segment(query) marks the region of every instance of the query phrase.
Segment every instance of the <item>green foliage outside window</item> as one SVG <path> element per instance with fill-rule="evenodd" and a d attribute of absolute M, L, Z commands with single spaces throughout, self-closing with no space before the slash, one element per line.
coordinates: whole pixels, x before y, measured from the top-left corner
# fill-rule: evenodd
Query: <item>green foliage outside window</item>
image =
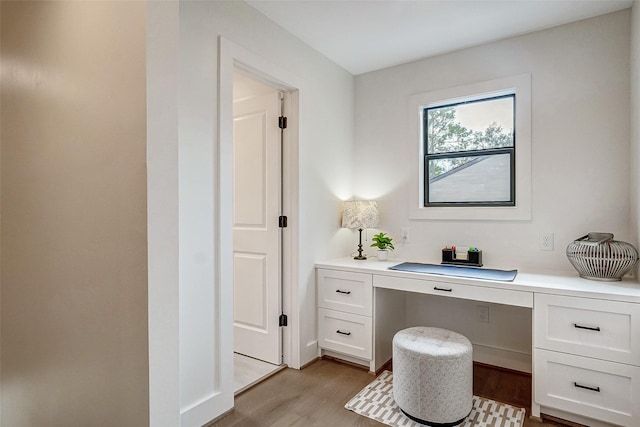
<path fill-rule="evenodd" d="M 457 105 L 426 109 L 427 154 L 449 153 L 486 150 L 496 148 L 513 147 L 514 136 L 512 130 L 506 131 L 495 121 L 482 130 L 474 130 L 464 126 L 456 118 Z M 474 159 L 469 157 L 450 157 L 438 162 L 429 169 L 429 181 L 441 175 L 465 164 Z"/>

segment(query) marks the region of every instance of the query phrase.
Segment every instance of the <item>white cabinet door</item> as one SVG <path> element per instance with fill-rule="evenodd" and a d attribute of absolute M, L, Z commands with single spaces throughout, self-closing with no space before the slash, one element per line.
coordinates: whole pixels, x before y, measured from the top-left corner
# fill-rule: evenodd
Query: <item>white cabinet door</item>
<path fill-rule="evenodd" d="M 320 346 L 325 349 L 331 350 L 367 360 L 372 358 L 372 317 L 358 315 L 320 308 L 318 310 L 318 330 Z"/>
<path fill-rule="evenodd" d="M 638 419 L 640 419 L 640 397 L 637 392 L 640 387 L 640 368 L 623 364 L 539 349 L 535 349 L 535 368 L 536 376 L 535 399 L 538 404 L 612 423 L 630 427 L 638 427 Z"/>
<path fill-rule="evenodd" d="M 317 275 L 318 297 L 318 306 L 325 308 L 362 315 L 372 316 L 372 298 L 373 300 L 372 278 L 371 274 L 358 273 L 333 270 L 317 269 Z"/>
<path fill-rule="evenodd" d="M 536 293 L 534 314 L 535 328 L 535 347 L 597 358 L 640 366 L 640 304 L 543 294 Z"/>

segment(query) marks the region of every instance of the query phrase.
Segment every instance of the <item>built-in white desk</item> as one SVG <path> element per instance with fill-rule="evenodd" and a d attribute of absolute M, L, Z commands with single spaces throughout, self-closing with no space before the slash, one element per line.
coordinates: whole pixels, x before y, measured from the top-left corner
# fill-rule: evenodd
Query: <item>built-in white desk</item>
<path fill-rule="evenodd" d="M 532 310 L 532 378 L 533 390 L 532 415 L 539 416 L 541 412 L 594 426 L 611 424 L 633 427 L 640 427 L 640 283 L 635 281 L 603 282 L 579 278 L 577 274 L 534 274 L 520 271 L 514 281 L 507 282 L 398 271 L 388 268 L 405 260 L 377 261 L 376 257 L 364 261 L 342 258 L 316 264 L 318 303 L 318 332 L 319 352 L 367 366 L 375 372 L 391 359 L 391 340 L 395 332 L 406 327 L 405 316 L 407 292 L 434 295 L 522 307 Z"/>

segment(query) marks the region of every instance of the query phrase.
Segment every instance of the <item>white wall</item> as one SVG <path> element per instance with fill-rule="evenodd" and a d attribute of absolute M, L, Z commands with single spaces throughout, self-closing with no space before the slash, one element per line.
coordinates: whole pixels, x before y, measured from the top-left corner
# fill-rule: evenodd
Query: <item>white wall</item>
<path fill-rule="evenodd" d="M 146 10 L 147 29 L 146 38 L 147 80 L 147 202 L 148 258 L 149 390 L 149 426 L 180 426 L 179 332 L 178 225 L 178 77 L 179 3 L 168 2 L 148 2 Z"/>
<path fill-rule="evenodd" d="M 574 239 L 590 231 L 612 231 L 617 239 L 636 242 L 636 236 L 630 233 L 629 96 L 629 48 L 630 14 L 628 10 L 467 49 L 400 66 L 356 76 L 355 151 L 355 190 L 358 195 L 378 198 L 381 211 L 381 228 L 399 240 L 401 227 L 411 227 L 411 243 L 398 245 L 394 256 L 432 262 L 440 261 L 440 248 L 453 244 L 473 245 L 483 249 L 485 264 L 497 267 L 525 270 L 573 270 L 565 257 L 565 248 Z M 525 73 L 532 75 L 532 220 L 518 222 L 496 221 L 409 221 L 409 168 L 419 161 L 415 156 L 417 142 L 411 138 L 407 102 L 409 95 Z M 538 251 L 538 232 L 555 232 L 555 251 Z"/>
<path fill-rule="evenodd" d="M 0 401 L 2 401 L 2 371 L 1 367 L 2 365 L 2 337 L 1 326 L 0 328 Z M 2 315 L 2 308 L 1 291 L 2 287 L 1 280 L 2 275 L 1 272 L 1 243 L 0 245 L 0 320 Z M 2 34 L 2 9 L 0 6 L 0 46 L 1 46 Z M 0 240 L 1 238 L 2 210 L 1 193 L 0 196 Z M 1 167 L 1 133 L 0 136 L 0 190 L 1 188 L 1 178 L 2 174 Z M 1 98 L 0 101 L 0 129 L 2 129 L 2 115 Z M 2 68 L 2 63 L 1 48 L 0 49 L 0 71 Z M 2 407 L 1 403 L 0 404 L 0 421 L 2 418 Z"/>
<path fill-rule="evenodd" d="M 406 296 L 406 310 L 407 326 L 428 326 L 444 328 L 455 331 L 469 338 L 474 346 L 473 356 L 475 361 L 504 367 L 524 372 L 531 372 L 532 336 L 532 311 L 528 308 L 420 294 L 411 294 Z M 478 310 L 480 306 L 488 308 L 489 314 L 488 322 L 478 322 Z"/>
<path fill-rule="evenodd" d="M 299 151 L 299 212 L 290 214 L 299 220 L 299 260 L 297 277 L 299 313 L 290 313 L 290 322 L 300 322 L 298 360 L 302 365 L 317 354 L 315 316 L 315 297 L 314 262 L 345 250 L 352 236 L 348 230 L 338 230 L 342 200 L 350 196 L 353 129 L 353 76 L 302 43 L 243 2 L 217 2 L 181 2 L 176 10 L 167 10 L 172 6 L 148 3 L 148 79 L 157 83 L 149 86 L 149 133 L 164 139 L 162 129 L 170 131 L 167 143 L 178 151 L 166 152 L 159 164 L 149 155 L 149 169 L 156 171 L 154 177 L 159 180 L 161 167 L 164 163 L 171 176 L 176 175 L 180 186 L 168 188 L 170 207 L 178 204 L 179 220 L 171 209 L 165 213 L 160 209 L 161 191 L 149 195 L 149 222 L 167 225 L 149 232 L 150 284 L 155 296 L 150 302 L 150 313 L 164 309 L 172 321 L 169 331 L 171 339 L 179 339 L 180 353 L 177 365 L 171 352 L 165 357 L 160 353 L 163 346 L 161 331 L 152 323 L 163 319 L 150 317 L 150 331 L 156 331 L 150 342 L 150 355 L 157 362 L 151 368 L 151 382 L 163 383 L 162 376 L 180 377 L 180 411 L 185 413 L 215 395 L 220 368 L 228 370 L 230 366 L 215 367 L 218 360 L 216 302 L 220 289 L 213 285 L 219 272 L 215 271 L 216 221 L 216 153 L 218 102 L 218 39 L 219 35 L 304 80 L 304 91 L 300 92 L 301 101 Z M 160 260 L 175 260 L 174 248 L 163 244 L 160 235 L 179 236 L 179 284 L 162 277 L 164 265 Z M 152 418 L 162 425 L 176 425 L 157 416 L 164 410 L 155 403 L 164 401 L 173 407 L 175 399 L 170 388 L 162 395 L 151 396 Z M 178 76 L 170 75 L 176 70 L 163 64 L 163 38 L 167 38 L 171 46 L 177 42 Z M 164 117 L 162 103 L 177 95 L 179 109 Z M 162 20 L 178 25 L 178 34 L 162 34 Z M 163 142 L 149 138 L 149 151 L 161 148 Z M 176 291 L 179 295 L 179 308 L 171 299 Z M 166 74 L 168 85 L 160 84 Z M 176 269 L 170 266 L 168 273 L 175 274 Z M 155 181 L 150 174 L 150 189 Z M 221 283 L 222 288 L 232 283 Z"/>
<path fill-rule="evenodd" d="M 355 189 L 357 194 L 378 199 L 381 212 L 381 228 L 399 241 L 401 227 L 410 227 L 410 243 L 396 245 L 395 257 L 428 262 L 440 262 L 440 248 L 450 244 L 473 245 L 482 248 L 485 265 L 507 269 L 516 268 L 522 271 L 561 270 L 573 271 L 566 258 L 565 248 L 574 239 L 590 231 L 612 231 L 617 239 L 637 243 L 640 237 L 630 229 L 637 222 L 637 208 L 631 225 L 632 185 L 638 191 L 638 175 L 630 182 L 629 49 L 630 14 L 628 10 L 530 34 L 491 43 L 400 66 L 356 76 L 355 151 Z M 409 168 L 421 159 L 415 159 L 417 141 L 412 139 L 407 102 L 410 95 L 525 73 L 532 75 L 532 219 L 528 221 L 447 221 L 409 220 Z M 490 303 L 490 323 L 479 323 L 476 319 L 477 303 L 412 296 L 407 296 L 407 319 L 410 325 L 427 324 L 448 327 L 466 335 L 475 344 L 508 351 L 489 362 L 524 370 L 531 353 L 531 312 Z M 555 233 L 555 251 L 538 251 L 538 233 L 547 231 Z M 383 161 L 387 166 L 374 169 Z"/>
<path fill-rule="evenodd" d="M 634 236 L 636 242 L 640 242 L 640 1 L 635 0 L 633 4 L 631 16 L 631 55 L 630 59 L 631 71 L 631 106 L 630 110 L 631 122 L 631 195 L 630 200 L 631 224 L 632 236 Z"/>

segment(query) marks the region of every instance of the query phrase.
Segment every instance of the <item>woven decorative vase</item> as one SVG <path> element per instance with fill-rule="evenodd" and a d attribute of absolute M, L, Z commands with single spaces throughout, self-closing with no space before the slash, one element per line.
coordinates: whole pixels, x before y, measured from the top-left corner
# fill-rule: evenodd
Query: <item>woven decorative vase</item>
<path fill-rule="evenodd" d="M 626 242 L 617 241 L 613 240 L 613 234 L 609 233 L 591 233 L 578 239 L 568 245 L 566 252 L 569 261 L 578 272 L 581 277 L 588 279 L 604 281 L 620 281 L 624 275 L 632 269 L 638 261 L 638 252 L 634 246 Z"/>

